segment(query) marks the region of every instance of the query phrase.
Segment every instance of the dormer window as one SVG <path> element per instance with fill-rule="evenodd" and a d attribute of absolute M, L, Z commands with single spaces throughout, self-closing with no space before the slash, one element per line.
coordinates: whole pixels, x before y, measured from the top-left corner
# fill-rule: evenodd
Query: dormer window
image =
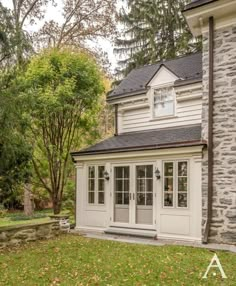
<path fill-rule="evenodd" d="M 156 118 L 168 116 L 173 116 L 174 114 L 175 100 L 175 96 L 174 91 L 172 87 L 168 87 L 166 88 L 154 89 L 153 92 L 153 114 L 154 118 Z"/>

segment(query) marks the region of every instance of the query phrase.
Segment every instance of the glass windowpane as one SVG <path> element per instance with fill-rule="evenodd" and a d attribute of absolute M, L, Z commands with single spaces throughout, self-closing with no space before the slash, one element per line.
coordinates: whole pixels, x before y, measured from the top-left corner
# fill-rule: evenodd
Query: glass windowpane
<path fill-rule="evenodd" d="M 153 192 L 153 179 L 147 179 L 146 182 L 146 192 Z"/>
<path fill-rule="evenodd" d="M 89 169 L 89 178 L 95 178 L 95 167 L 94 166 L 90 166 Z"/>
<path fill-rule="evenodd" d="M 178 207 L 187 207 L 187 194 L 178 194 Z"/>
<path fill-rule="evenodd" d="M 164 196 L 164 206 L 169 207 L 171 206 L 172 208 L 173 204 L 173 194 L 165 193 Z"/>
<path fill-rule="evenodd" d="M 124 198 L 124 204 L 127 205 L 129 204 L 129 193 L 125 193 L 123 194 Z"/>
<path fill-rule="evenodd" d="M 179 177 L 178 180 L 178 192 L 187 192 L 188 187 L 187 178 L 188 177 Z"/>
<path fill-rule="evenodd" d="M 98 191 L 104 191 L 104 179 L 99 179 L 98 182 Z"/>
<path fill-rule="evenodd" d="M 145 205 L 145 193 L 137 193 L 137 205 Z"/>
<path fill-rule="evenodd" d="M 178 176 L 187 176 L 187 162 L 178 162 Z"/>
<path fill-rule="evenodd" d="M 164 180 L 164 191 L 167 192 L 173 192 L 173 177 L 166 177 Z"/>
<path fill-rule="evenodd" d="M 147 193 L 146 196 L 146 205 L 152 206 L 153 204 L 153 194 L 151 193 Z"/>
<path fill-rule="evenodd" d="M 104 192 L 99 192 L 98 195 L 98 203 L 100 204 L 104 204 Z"/>
<path fill-rule="evenodd" d="M 117 191 L 115 198 L 115 203 L 118 204 L 123 204 L 122 200 L 123 198 L 123 197 L 122 193 L 118 192 Z"/>
<path fill-rule="evenodd" d="M 104 166 L 98 166 L 98 178 L 104 178 L 104 174 L 105 168 Z"/>
<path fill-rule="evenodd" d="M 173 162 L 168 162 L 164 164 L 164 175 L 167 176 L 173 176 Z"/>
<path fill-rule="evenodd" d="M 94 192 L 89 192 L 89 199 L 88 200 L 90 204 L 94 204 L 95 200 L 94 202 L 95 194 Z"/>
<path fill-rule="evenodd" d="M 95 191 L 95 179 L 89 179 L 89 191 Z"/>

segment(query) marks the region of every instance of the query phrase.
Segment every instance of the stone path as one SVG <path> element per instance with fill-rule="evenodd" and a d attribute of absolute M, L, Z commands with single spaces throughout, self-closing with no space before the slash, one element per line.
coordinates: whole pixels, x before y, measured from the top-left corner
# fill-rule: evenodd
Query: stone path
<path fill-rule="evenodd" d="M 177 245 L 195 247 L 208 249 L 213 250 L 220 250 L 229 251 L 235 253 L 236 253 L 236 245 L 216 244 L 210 244 L 212 243 L 206 244 L 196 243 L 179 241 L 165 240 L 160 239 L 156 240 L 145 238 L 141 238 L 128 236 L 112 235 L 94 231 L 76 231 L 74 230 L 70 232 L 74 234 L 79 234 L 84 236 L 90 238 L 105 240 L 110 240 L 127 243 L 131 243 L 147 245 L 161 246 L 168 245 Z"/>

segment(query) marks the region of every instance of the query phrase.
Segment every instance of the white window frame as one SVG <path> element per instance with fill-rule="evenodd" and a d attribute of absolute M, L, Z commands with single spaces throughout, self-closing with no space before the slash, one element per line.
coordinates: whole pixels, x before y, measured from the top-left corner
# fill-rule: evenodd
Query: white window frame
<path fill-rule="evenodd" d="M 105 165 L 99 164 L 92 164 L 87 166 L 87 197 L 86 195 L 87 205 L 90 206 L 104 206 L 106 202 L 105 187 L 105 179 L 103 176 L 104 184 L 104 191 L 103 189 L 104 197 L 104 203 L 99 203 L 99 192 L 101 192 L 99 189 L 99 179 L 103 179 L 99 177 L 98 176 L 98 169 L 99 167 L 103 167 L 105 172 Z M 89 200 L 89 178 L 90 180 L 89 173 L 89 169 L 90 167 L 94 167 L 95 169 L 95 174 L 94 181 L 95 179 L 94 196 L 94 203 L 90 203 Z"/>
<path fill-rule="evenodd" d="M 152 116 L 152 120 L 159 120 L 167 118 L 172 118 L 176 116 L 176 96 L 175 91 L 173 85 L 171 85 L 167 84 L 169 85 L 153 86 L 152 89 L 151 95 L 152 94 L 151 98 Z M 170 89 L 172 93 L 173 97 L 173 113 L 171 114 L 156 116 L 155 113 L 155 106 L 154 102 L 155 94 L 155 90 L 164 90 L 166 89 Z"/>
<path fill-rule="evenodd" d="M 187 159 L 181 159 L 177 160 L 164 160 L 162 164 L 163 175 L 162 176 L 162 208 L 165 209 L 171 209 L 188 210 L 190 207 L 190 161 Z M 178 188 L 178 163 L 182 163 L 180 162 L 187 162 L 187 193 L 186 191 L 187 197 L 187 207 L 179 207 L 178 204 L 178 193 L 179 195 Z M 165 206 L 164 201 L 165 197 L 164 194 L 166 193 L 165 190 L 165 163 L 173 163 L 173 206 Z"/>

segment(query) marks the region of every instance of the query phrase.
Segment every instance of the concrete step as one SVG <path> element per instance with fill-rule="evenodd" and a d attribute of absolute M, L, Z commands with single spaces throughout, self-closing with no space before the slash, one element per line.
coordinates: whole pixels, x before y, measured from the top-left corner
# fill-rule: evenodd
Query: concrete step
<path fill-rule="evenodd" d="M 154 239 L 157 237 L 157 233 L 156 230 L 150 230 L 134 228 L 118 227 L 110 227 L 103 231 L 107 234 L 120 235 L 132 236 L 137 237 L 150 238 Z"/>

